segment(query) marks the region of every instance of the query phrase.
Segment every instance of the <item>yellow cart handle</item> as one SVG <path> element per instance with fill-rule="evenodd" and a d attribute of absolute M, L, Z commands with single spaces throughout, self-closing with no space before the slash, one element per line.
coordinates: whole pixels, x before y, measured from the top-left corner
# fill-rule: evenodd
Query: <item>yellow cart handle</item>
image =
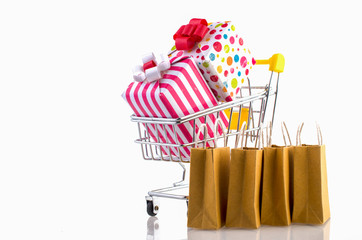
<path fill-rule="evenodd" d="M 279 54 L 275 54 L 270 58 L 266 60 L 256 60 L 256 64 L 259 65 L 269 65 L 269 70 L 272 71 L 280 73 L 284 71 L 285 61 L 285 59 L 283 55 L 278 53 Z"/>

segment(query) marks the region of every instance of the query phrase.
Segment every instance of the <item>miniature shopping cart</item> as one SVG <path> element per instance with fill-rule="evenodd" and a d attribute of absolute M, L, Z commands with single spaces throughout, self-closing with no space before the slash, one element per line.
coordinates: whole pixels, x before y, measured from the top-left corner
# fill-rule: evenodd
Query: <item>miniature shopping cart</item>
<path fill-rule="evenodd" d="M 247 120 L 246 129 L 244 133 L 246 138 L 245 145 L 257 145 L 259 135 L 265 122 L 271 122 L 271 127 L 274 120 L 278 91 L 279 75 L 284 69 L 285 60 L 282 54 L 274 54 L 269 60 L 257 60 L 255 65 L 269 65 L 269 71 L 272 73 L 264 76 L 260 75 L 257 79 L 251 79 L 247 78 L 247 86 L 241 87 L 239 95 L 235 100 L 225 103 L 176 119 L 131 116 L 131 121 L 138 123 L 139 138 L 135 142 L 140 144 L 143 158 L 149 160 L 176 162 L 182 167 L 183 172 L 181 181 L 171 184 L 173 186 L 150 191 L 146 197 L 147 207 L 147 213 L 151 216 L 155 216 L 159 210 L 159 197 L 183 200 L 188 204 L 188 195 L 174 194 L 169 192 L 189 187 L 185 180 L 186 176 L 186 168 L 184 163 L 189 163 L 191 157 L 186 157 L 180 153 L 182 148 L 189 147 L 194 147 L 198 144 L 217 140 L 225 137 L 226 144 L 232 146 L 233 140 L 237 141 L 237 137 L 241 131 L 242 119 Z M 222 112 L 226 113 L 229 119 L 229 123 L 224 136 L 217 136 L 209 137 L 208 134 L 204 134 L 204 139 L 200 140 L 196 138 L 197 133 L 195 128 L 193 128 L 193 139 L 191 143 L 183 144 L 173 143 L 164 139 L 161 141 L 159 137 L 150 137 L 149 128 L 150 124 L 159 128 L 164 129 L 170 127 L 174 129 L 174 134 L 177 134 L 175 127 L 180 124 L 191 122 L 194 126 L 197 119 L 210 117 L 216 114 L 218 117 Z M 178 149 L 179 154 L 172 154 L 171 149 Z M 169 154 L 165 154 L 162 149 L 168 149 Z M 178 135 L 173 137 L 178 140 Z"/>

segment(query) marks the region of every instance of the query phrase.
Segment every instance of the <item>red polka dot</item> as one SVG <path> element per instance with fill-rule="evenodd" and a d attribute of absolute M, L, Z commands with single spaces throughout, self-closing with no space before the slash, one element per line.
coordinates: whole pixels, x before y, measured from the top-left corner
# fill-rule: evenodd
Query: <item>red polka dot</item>
<path fill-rule="evenodd" d="M 202 51 L 198 48 L 196 51 L 196 53 L 200 53 Z"/>
<path fill-rule="evenodd" d="M 224 28 L 228 26 L 228 24 L 226 23 L 220 26 Z"/>
<path fill-rule="evenodd" d="M 222 46 L 220 42 L 215 42 L 213 45 L 213 49 L 214 47 L 215 51 L 220 52 L 222 50 Z"/>
<path fill-rule="evenodd" d="M 210 75 L 210 80 L 214 82 L 217 82 L 218 80 L 218 76 L 216 75 L 212 75 L 211 77 Z"/>
<path fill-rule="evenodd" d="M 209 45 L 206 45 L 201 48 L 202 51 L 207 51 L 205 50 L 209 49 Z"/>
<path fill-rule="evenodd" d="M 245 68 L 247 65 L 247 60 L 245 56 L 244 56 L 240 59 L 240 63 L 241 67 Z"/>
<path fill-rule="evenodd" d="M 205 60 L 205 57 L 203 56 L 202 55 L 201 60 Z"/>
<path fill-rule="evenodd" d="M 239 43 L 242 47 L 243 43 L 244 43 L 242 38 L 239 39 Z"/>
<path fill-rule="evenodd" d="M 214 89 L 211 89 L 213 93 L 216 97 L 218 96 L 218 92 Z"/>
<path fill-rule="evenodd" d="M 215 29 L 209 32 L 211 33 L 208 34 L 213 34 L 217 31 Z"/>
<path fill-rule="evenodd" d="M 238 94 L 240 90 L 239 86 L 236 90 L 236 94 Z"/>
<path fill-rule="evenodd" d="M 231 68 L 230 71 L 232 75 L 234 72 L 234 68 Z"/>
<path fill-rule="evenodd" d="M 197 55 L 196 58 L 199 58 L 199 55 Z"/>
<path fill-rule="evenodd" d="M 256 61 L 253 57 L 252 59 L 252 64 L 255 65 L 256 63 Z"/>
<path fill-rule="evenodd" d="M 226 69 L 224 72 L 224 76 L 227 77 L 228 75 L 228 71 Z"/>
<path fill-rule="evenodd" d="M 183 55 L 183 51 L 179 51 L 176 56 L 179 57 L 181 57 Z"/>
<path fill-rule="evenodd" d="M 222 32 L 223 30 L 224 29 L 220 29 L 219 32 Z"/>
<path fill-rule="evenodd" d="M 223 37 L 219 34 L 215 36 L 215 39 L 219 40 L 220 39 Z"/>
<path fill-rule="evenodd" d="M 249 69 L 246 69 L 245 71 L 245 75 L 248 75 L 249 73 Z"/>
<path fill-rule="evenodd" d="M 235 40 L 234 37 L 230 37 L 230 43 L 233 44 L 234 44 Z"/>
<path fill-rule="evenodd" d="M 228 102 L 232 101 L 232 98 L 229 96 L 225 98 L 225 101 Z"/>
<path fill-rule="evenodd" d="M 203 71 L 200 67 L 199 69 L 202 74 L 204 74 L 204 69 Z"/>

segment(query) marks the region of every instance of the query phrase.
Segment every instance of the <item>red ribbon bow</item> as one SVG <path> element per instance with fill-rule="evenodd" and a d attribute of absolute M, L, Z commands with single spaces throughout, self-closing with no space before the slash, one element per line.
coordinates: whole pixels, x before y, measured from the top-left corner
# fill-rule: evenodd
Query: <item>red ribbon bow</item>
<path fill-rule="evenodd" d="M 208 24 L 206 20 L 204 19 L 200 19 L 194 18 L 190 20 L 189 24 L 186 25 L 182 25 L 174 35 L 173 38 L 175 41 L 176 49 L 181 50 L 190 50 L 194 47 L 195 43 L 201 41 L 205 35 L 208 31 Z"/>

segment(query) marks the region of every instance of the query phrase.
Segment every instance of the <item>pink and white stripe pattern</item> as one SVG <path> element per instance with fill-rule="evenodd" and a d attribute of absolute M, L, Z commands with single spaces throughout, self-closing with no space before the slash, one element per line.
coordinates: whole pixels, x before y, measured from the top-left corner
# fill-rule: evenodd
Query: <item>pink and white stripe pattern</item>
<path fill-rule="evenodd" d="M 137 116 L 149 117 L 172 118 L 178 118 L 218 105 L 217 101 L 208 86 L 193 59 L 189 56 L 188 58 L 178 59 L 178 63 L 174 60 L 169 70 L 165 72 L 161 80 L 150 83 L 140 83 L 134 82 L 130 84 L 122 96 L 129 104 Z M 197 133 L 200 124 L 205 123 L 205 117 L 196 119 L 194 127 L 192 121 L 177 125 L 174 129 L 171 125 L 166 125 L 164 130 L 161 126 L 154 124 L 147 124 L 148 131 L 152 138 L 156 141 L 164 143 L 181 144 L 186 144 L 193 141 L 193 128 L 195 127 Z M 175 156 L 179 157 L 179 150 L 183 158 L 189 159 L 191 146 L 178 149 L 173 147 L 170 148 L 162 147 L 162 152 L 167 155 L 171 154 Z M 214 126 L 216 118 L 216 113 L 208 116 L 206 122 L 209 137 L 214 137 Z M 226 129 L 228 121 L 224 113 L 220 112 L 220 117 Z M 219 134 L 223 133 L 219 127 Z M 210 146 L 214 145 L 209 141 Z M 204 139 L 201 133 L 201 139 Z"/>

